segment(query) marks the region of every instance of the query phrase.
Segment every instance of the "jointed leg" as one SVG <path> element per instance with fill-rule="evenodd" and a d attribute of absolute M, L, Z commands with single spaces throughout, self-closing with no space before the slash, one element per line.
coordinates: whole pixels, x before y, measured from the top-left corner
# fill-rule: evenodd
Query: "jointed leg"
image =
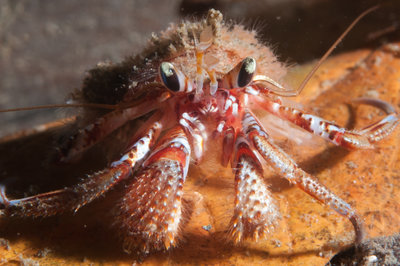
<path fill-rule="evenodd" d="M 355 101 L 364 104 L 372 105 L 381 109 L 388 114 L 385 118 L 369 126 L 362 130 L 347 130 L 331 122 L 322 119 L 316 116 L 302 112 L 291 107 L 284 106 L 277 102 L 269 101 L 258 101 L 259 106 L 283 119 L 287 120 L 297 125 L 310 132 L 320 136 L 325 139 L 335 144 L 349 148 L 372 148 L 372 144 L 382 139 L 391 133 L 399 123 L 399 119 L 397 114 L 389 104 L 382 101 L 370 99 L 359 99 Z"/>
<path fill-rule="evenodd" d="M 191 150 L 186 136 L 181 126 L 177 127 L 166 133 L 159 145 L 156 149 L 144 163 L 145 168 L 141 172 L 129 186 L 124 197 L 118 206 L 116 226 L 120 226 L 121 235 L 124 240 L 124 249 L 129 252 L 136 248 L 146 253 L 152 250 L 168 249 L 176 244 L 176 239 L 179 235 L 180 227 L 182 220 L 182 202 L 183 184 L 185 181 L 188 169 Z"/>
<path fill-rule="evenodd" d="M 161 130 L 161 123 L 152 121 L 150 127 L 140 139 L 136 143 L 131 146 L 129 151 L 119 160 L 114 162 L 110 167 L 87 177 L 80 183 L 72 187 L 37 195 L 25 198 L 10 200 L 5 195 L 4 187 L 0 187 L 0 203 L 5 209 L 3 212 L 8 215 L 29 216 L 48 216 L 70 210 L 76 211 L 81 207 L 95 199 L 109 190 L 118 183 L 129 176 L 132 168 L 146 157 L 158 136 Z"/>
<path fill-rule="evenodd" d="M 161 95 L 159 97 L 125 109 L 118 109 L 107 114 L 99 118 L 94 122 L 90 124 L 83 129 L 79 130 L 77 134 L 70 138 L 66 148 L 66 154 L 61 159 L 61 161 L 67 162 L 88 149 L 100 141 L 127 122 L 135 119 L 146 114 L 159 107 L 160 101 L 164 100 L 165 96 Z"/>
<path fill-rule="evenodd" d="M 181 117 L 179 121 L 180 125 L 184 128 L 191 143 L 193 148 L 193 153 L 196 160 L 196 163 L 200 163 L 202 159 L 203 155 L 204 147 L 204 143 L 207 139 L 207 136 L 205 128 L 203 124 L 199 119 L 196 114 L 184 112 Z"/>
<path fill-rule="evenodd" d="M 360 242 L 363 237 L 362 221 L 348 203 L 337 196 L 300 168 L 296 164 L 293 160 L 278 147 L 274 145 L 267 134 L 263 129 L 260 124 L 258 124 L 253 115 L 247 112 L 243 119 L 243 129 L 247 137 L 263 158 L 276 169 L 276 171 L 293 184 L 294 184 L 319 201 L 327 205 L 342 215 L 348 218 L 352 223 L 354 227 L 356 236 L 356 241 Z"/>
<path fill-rule="evenodd" d="M 221 165 L 225 167 L 227 166 L 230 160 L 232 160 L 232 155 L 234 151 L 235 133 L 235 131 L 233 127 L 229 127 L 224 130 L 224 132 L 223 143 L 221 161 Z"/>
<path fill-rule="evenodd" d="M 230 223 L 230 234 L 234 242 L 237 243 L 249 237 L 258 240 L 259 237 L 263 238 L 267 232 L 271 229 L 279 216 L 279 213 L 269 190 L 263 180 L 263 172 L 262 167 L 243 136 L 239 136 L 236 142 L 236 152 L 235 159 L 236 163 L 235 184 L 235 191 L 236 193 L 234 214 Z"/>
<path fill-rule="evenodd" d="M 364 104 L 374 106 L 384 111 L 388 115 L 383 119 L 368 126 L 363 128 L 364 129 L 357 131 L 362 135 L 367 136 L 371 143 L 379 141 L 390 134 L 396 127 L 399 123 L 399 117 L 397 113 L 393 107 L 387 103 L 383 101 L 375 99 L 363 98 L 359 98 L 352 101 L 359 104 Z"/>

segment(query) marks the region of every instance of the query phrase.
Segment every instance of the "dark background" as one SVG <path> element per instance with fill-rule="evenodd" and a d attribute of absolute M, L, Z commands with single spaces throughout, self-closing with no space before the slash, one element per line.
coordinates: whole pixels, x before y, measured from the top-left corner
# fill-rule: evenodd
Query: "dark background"
<path fill-rule="evenodd" d="M 62 1 L 0 0 L 0 109 L 47 104 L 64 103 L 72 89 L 80 87 L 85 71 L 95 66 L 99 61 L 109 60 L 117 62 L 126 56 L 139 53 L 152 33 L 165 29 L 172 22 L 176 22 L 185 17 L 194 17 L 203 15 L 209 8 L 214 7 L 222 11 L 226 18 L 241 22 L 259 30 L 264 41 L 274 47 L 280 58 L 288 63 L 301 63 L 320 57 L 344 30 L 359 14 L 380 1 L 315 0 L 253 0 L 249 1 L 227 0 L 191 0 L 155 1 L 137 0 L 133 1 L 113 0 L 89 0 L 85 1 L 75 0 Z M 400 7 L 399 1 L 381 2 L 390 6 L 385 6 L 362 20 L 339 47 L 338 52 L 376 46 L 389 40 L 399 39 Z M 31 127 L 64 116 L 66 110 L 48 110 L 5 113 L 0 113 L 0 135 L 5 135 L 18 129 Z M 388 32 L 377 38 L 372 35 Z"/>

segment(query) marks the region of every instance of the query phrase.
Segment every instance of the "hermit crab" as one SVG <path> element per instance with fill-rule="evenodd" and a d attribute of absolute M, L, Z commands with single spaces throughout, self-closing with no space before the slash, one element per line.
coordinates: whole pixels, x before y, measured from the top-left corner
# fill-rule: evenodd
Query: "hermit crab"
<path fill-rule="evenodd" d="M 268 187 L 263 180 L 263 164 L 269 164 L 281 176 L 319 201 L 349 219 L 354 228 L 357 242 L 363 239 L 362 221 L 350 205 L 336 195 L 299 167 L 282 149 L 275 145 L 268 132 L 268 125 L 261 125 L 253 111 L 257 109 L 262 109 L 334 144 L 348 148 L 368 148 L 390 134 L 399 122 L 395 109 L 383 101 L 365 98 L 355 99 L 357 103 L 375 106 L 387 113 L 386 117 L 360 130 L 347 130 L 333 123 L 293 107 L 285 105 L 281 97 L 297 95 L 301 90 L 287 90 L 278 82 L 285 72 L 284 67 L 267 47 L 259 43 L 253 31 L 246 31 L 242 26 L 224 23 L 220 12 L 211 9 L 206 18 L 198 22 L 187 22 L 172 26 L 151 40 L 148 48 L 140 55 L 116 65 L 102 65 L 90 72 L 81 91 L 75 94 L 74 99 L 81 101 L 83 106 L 105 106 L 113 109 L 97 117 L 67 141 L 61 152 L 60 161 L 67 163 L 75 159 L 128 122 L 140 118 L 147 120 L 138 131 L 132 132 L 123 154 L 101 171 L 91 174 L 76 185 L 58 190 L 17 199 L 7 198 L 6 186 L 0 185 L 0 205 L 2 214 L 6 216 L 49 216 L 68 211 L 75 211 L 103 195 L 121 183 L 126 185 L 124 195 L 114 209 L 115 221 L 123 238 L 124 248 L 129 251 L 136 249 L 143 253 L 159 250 L 167 250 L 177 245 L 182 231 L 184 210 L 183 189 L 191 163 L 200 165 L 213 143 L 219 143 L 221 167 L 231 167 L 234 174 L 235 194 L 233 215 L 227 228 L 228 237 L 237 244 L 248 238 L 260 238 L 265 236 L 280 216 Z"/>

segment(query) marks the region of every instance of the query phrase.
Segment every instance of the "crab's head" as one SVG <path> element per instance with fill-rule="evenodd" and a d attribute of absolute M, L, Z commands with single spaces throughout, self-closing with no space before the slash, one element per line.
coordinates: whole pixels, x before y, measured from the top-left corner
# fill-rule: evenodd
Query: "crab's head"
<path fill-rule="evenodd" d="M 167 62 L 162 62 L 159 69 L 160 80 L 167 89 L 174 94 L 194 93 L 199 96 L 206 94 L 207 95 L 214 95 L 219 88 L 224 89 L 244 88 L 252 83 L 254 75 L 256 71 L 256 62 L 254 58 L 250 57 L 246 57 L 231 70 L 220 78 L 217 78 L 214 71 L 199 64 L 195 81 L 189 78 L 171 63 Z"/>

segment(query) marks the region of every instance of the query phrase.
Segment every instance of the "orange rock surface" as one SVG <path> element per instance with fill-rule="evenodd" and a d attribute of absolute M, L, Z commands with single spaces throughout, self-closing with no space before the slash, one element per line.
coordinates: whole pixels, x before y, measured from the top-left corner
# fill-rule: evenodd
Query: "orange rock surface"
<path fill-rule="evenodd" d="M 124 254 L 114 228 L 109 228 L 113 218 L 108 214 L 119 192 L 114 192 L 73 214 L 69 214 L 43 219 L 0 218 L 0 265 L 36 262 L 42 265 L 69 265 L 73 264 L 88 265 L 131 265 L 139 260 L 145 265 L 174 264 L 196 265 L 200 264 L 267 265 L 321 265 L 326 263 L 334 253 L 352 243 L 354 236 L 353 228 L 350 222 L 325 206 L 318 203 L 306 194 L 269 171 L 264 174 L 279 205 L 282 217 L 275 229 L 266 239 L 256 242 L 249 240 L 237 248 L 226 242 L 224 234 L 233 211 L 233 176 L 230 169 L 215 167 L 218 163 L 211 150 L 207 160 L 201 167 L 191 166 L 184 194 L 193 206 L 191 220 L 187 222 L 180 244 L 170 252 L 152 254 L 145 258 L 139 258 L 134 254 Z M 400 130 L 398 129 L 386 139 L 377 144 L 374 150 L 349 151 L 332 145 L 313 137 L 298 144 L 282 139 L 278 142 L 291 154 L 303 169 L 312 174 L 322 183 L 353 206 L 364 220 L 367 237 L 390 235 L 400 231 Z M 298 102 L 307 110 L 349 128 L 362 128 L 385 115 L 373 107 L 349 105 L 350 100 L 359 97 L 379 98 L 400 108 L 400 43 L 383 46 L 376 50 L 361 50 L 332 57 L 319 70 L 299 97 L 289 100 Z M 78 169 L 71 169 L 54 166 L 46 173 L 40 171 L 47 155 L 42 152 L 50 147 L 42 147 L 37 143 L 42 143 L 58 130 L 57 125 L 52 125 L 46 132 L 27 136 L 19 135 L 15 138 L 9 138 L 0 143 L 0 161 L 4 167 L 1 178 L 24 172 L 26 177 L 40 180 L 40 175 L 50 175 L 54 183 L 61 182 L 63 176 L 73 175 L 84 176 L 92 166 L 84 165 Z M 298 68 L 288 79 L 288 83 L 297 84 L 310 68 L 310 64 Z M 289 128 L 294 136 L 303 132 Z"/>

